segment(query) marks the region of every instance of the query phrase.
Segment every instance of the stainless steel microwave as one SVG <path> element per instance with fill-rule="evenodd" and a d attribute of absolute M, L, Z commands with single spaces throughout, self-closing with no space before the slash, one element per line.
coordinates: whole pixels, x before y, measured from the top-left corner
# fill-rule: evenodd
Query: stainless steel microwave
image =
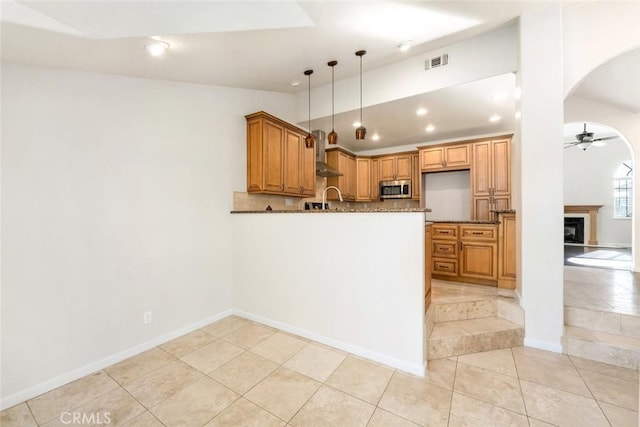
<path fill-rule="evenodd" d="M 380 181 L 380 190 L 379 192 L 381 200 L 388 199 L 403 199 L 412 197 L 411 186 L 411 180 L 396 180 L 394 181 Z"/>

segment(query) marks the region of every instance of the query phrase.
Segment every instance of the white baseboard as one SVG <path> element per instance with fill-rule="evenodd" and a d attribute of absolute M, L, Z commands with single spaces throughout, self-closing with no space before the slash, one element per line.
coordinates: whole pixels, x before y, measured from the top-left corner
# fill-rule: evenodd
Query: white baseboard
<path fill-rule="evenodd" d="M 525 337 L 524 342 L 525 346 L 549 351 L 557 353 L 563 353 L 563 349 L 562 345 L 558 343 L 554 343 L 532 339 L 529 339 Z"/>
<path fill-rule="evenodd" d="M 222 312 L 173 331 L 145 342 L 123 351 L 99 360 L 29 388 L 0 399 L 0 410 L 6 409 L 76 380 L 126 359 L 141 353 L 155 347 L 214 322 L 226 317 L 232 314 L 232 310 L 229 309 Z"/>
<path fill-rule="evenodd" d="M 380 353 L 366 349 L 341 341 L 326 337 L 317 333 L 301 328 L 260 316 L 234 309 L 232 314 L 260 323 L 327 345 L 388 366 L 419 376 L 425 376 L 426 370 L 426 363 L 414 364 Z"/>

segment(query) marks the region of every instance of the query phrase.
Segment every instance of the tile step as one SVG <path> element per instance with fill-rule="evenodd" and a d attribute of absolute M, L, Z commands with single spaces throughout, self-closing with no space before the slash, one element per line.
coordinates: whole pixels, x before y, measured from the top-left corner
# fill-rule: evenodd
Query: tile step
<path fill-rule="evenodd" d="M 450 321 L 483 318 L 497 316 L 497 306 L 496 299 L 490 299 L 480 299 L 468 301 L 454 302 L 434 303 L 435 313 L 435 323 Z"/>
<path fill-rule="evenodd" d="M 640 316 L 588 309 L 578 307 L 564 306 L 564 322 L 566 326 L 570 326 L 618 335 L 640 338 Z"/>
<path fill-rule="evenodd" d="M 451 321 L 436 323 L 428 341 L 428 360 L 499 349 L 523 345 L 524 333 L 524 328 L 520 325 L 496 316 L 490 317 Z"/>
<path fill-rule="evenodd" d="M 638 370 L 639 366 L 640 352 L 640 338 L 632 336 L 626 336 L 572 326 L 565 326 L 565 332 L 562 340 L 564 353 L 570 355 L 626 368 Z"/>

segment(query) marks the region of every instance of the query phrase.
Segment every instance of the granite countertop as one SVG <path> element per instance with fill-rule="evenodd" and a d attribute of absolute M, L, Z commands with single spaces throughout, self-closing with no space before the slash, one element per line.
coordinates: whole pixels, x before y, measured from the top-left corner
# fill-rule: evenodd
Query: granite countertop
<path fill-rule="evenodd" d="M 516 211 L 512 209 L 494 210 L 493 209 L 489 211 L 491 212 L 498 213 L 516 213 Z"/>
<path fill-rule="evenodd" d="M 321 210 L 323 209 L 300 210 L 273 210 L 269 211 L 265 210 L 230 211 L 232 214 L 261 213 L 261 214 L 278 213 L 396 213 L 411 212 L 415 213 L 426 212 L 431 212 L 431 209 L 419 208 L 392 208 L 388 209 L 372 208 L 369 209 L 365 208 L 360 208 L 358 209 L 329 209 Z"/>

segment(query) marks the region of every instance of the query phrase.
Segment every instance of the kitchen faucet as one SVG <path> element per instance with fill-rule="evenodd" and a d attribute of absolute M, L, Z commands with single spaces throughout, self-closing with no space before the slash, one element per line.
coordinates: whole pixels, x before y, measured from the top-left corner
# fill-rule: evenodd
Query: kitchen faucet
<path fill-rule="evenodd" d="M 339 198 L 340 201 L 343 202 L 343 199 L 340 191 L 337 187 L 333 186 L 329 186 L 325 188 L 322 193 L 322 207 L 323 211 L 325 209 L 326 193 L 329 189 L 335 189 L 338 194 Z"/>

